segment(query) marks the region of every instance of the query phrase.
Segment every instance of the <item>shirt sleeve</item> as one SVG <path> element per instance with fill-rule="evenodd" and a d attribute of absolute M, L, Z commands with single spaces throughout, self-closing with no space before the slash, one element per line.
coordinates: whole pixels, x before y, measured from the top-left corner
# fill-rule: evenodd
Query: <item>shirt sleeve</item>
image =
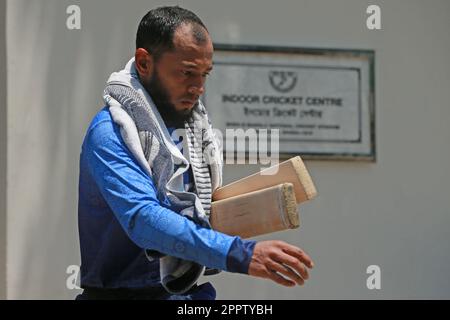
<path fill-rule="evenodd" d="M 247 271 L 248 267 L 246 258 L 249 252 L 238 237 L 233 237 L 201 226 L 171 210 L 162 206 L 157 199 L 155 186 L 152 179 L 142 170 L 126 147 L 120 135 L 119 128 L 110 121 L 100 121 L 89 130 L 82 151 L 87 159 L 88 168 L 102 195 L 126 233 L 135 244 L 144 249 L 155 250 L 171 256 L 193 261 L 205 266 L 232 272 L 238 272 Z M 227 259 L 231 248 L 234 253 L 231 258 Z"/>
<path fill-rule="evenodd" d="M 228 271 L 238 273 L 248 274 L 248 271 L 251 260 L 256 242 L 252 240 L 244 240 L 239 237 L 237 237 L 233 242 L 228 253 L 227 260 L 227 265 Z"/>

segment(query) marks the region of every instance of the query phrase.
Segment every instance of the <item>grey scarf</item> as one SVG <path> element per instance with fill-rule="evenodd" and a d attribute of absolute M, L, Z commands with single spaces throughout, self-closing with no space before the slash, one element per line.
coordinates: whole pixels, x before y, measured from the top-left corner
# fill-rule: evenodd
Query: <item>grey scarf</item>
<path fill-rule="evenodd" d="M 194 108 L 190 119 L 185 122 L 185 129 L 182 134 L 185 142 L 184 152 L 188 157 L 183 156 L 173 141 L 161 117 L 150 96 L 139 81 L 133 58 L 129 61 L 124 70 L 111 74 L 104 92 L 104 101 L 108 104 L 113 121 L 119 125 L 122 137 L 128 148 L 142 168 L 153 180 L 157 190 L 157 196 L 159 201 L 170 206 L 171 210 L 188 217 L 200 225 L 210 228 L 209 219 L 212 192 L 222 184 L 222 162 L 220 150 L 220 145 L 213 132 L 205 109 L 200 100 Z M 160 258 L 160 272 L 162 284 L 167 291 L 174 294 L 181 294 L 186 292 L 195 284 L 202 273 L 213 274 L 213 270 L 205 270 L 205 267 L 194 262 L 160 254 L 146 249 L 146 254 L 149 259 Z M 184 191 L 183 174 L 188 170 L 191 165 L 194 178 L 196 193 Z"/>

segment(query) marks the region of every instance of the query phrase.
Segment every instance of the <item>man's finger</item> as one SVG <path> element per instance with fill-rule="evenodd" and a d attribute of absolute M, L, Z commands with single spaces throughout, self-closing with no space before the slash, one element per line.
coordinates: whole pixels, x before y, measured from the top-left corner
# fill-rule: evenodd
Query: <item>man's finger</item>
<path fill-rule="evenodd" d="M 300 260 L 293 256 L 289 255 L 285 253 L 280 253 L 278 261 L 279 261 L 288 267 L 289 267 L 298 273 L 302 278 L 306 280 L 309 278 L 309 274 L 306 267 Z"/>
<path fill-rule="evenodd" d="M 298 285 L 303 285 L 304 283 L 304 279 L 297 273 L 294 270 L 287 266 L 279 262 L 274 261 L 271 265 L 270 268 L 271 269 L 278 272 L 285 276 L 291 280 L 295 281 Z"/>
<path fill-rule="evenodd" d="M 311 258 L 302 250 L 294 246 L 287 244 L 282 249 L 284 252 L 290 255 L 295 257 L 305 264 L 307 267 L 312 268 L 314 267 L 314 264 Z"/>
<path fill-rule="evenodd" d="M 276 272 L 272 270 L 268 270 L 268 277 L 275 282 L 281 285 L 283 285 L 289 287 L 295 286 L 295 282 L 289 280 L 283 277 Z"/>

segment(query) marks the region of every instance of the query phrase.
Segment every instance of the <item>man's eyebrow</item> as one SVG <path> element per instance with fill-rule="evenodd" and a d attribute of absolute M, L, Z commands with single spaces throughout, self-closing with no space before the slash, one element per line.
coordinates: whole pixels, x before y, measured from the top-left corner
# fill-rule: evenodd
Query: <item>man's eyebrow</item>
<path fill-rule="evenodd" d="M 190 62 L 182 62 L 182 63 L 185 67 L 192 68 L 197 68 L 198 66 L 197 64 Z M 208 67 L 207 71 L 211 71 L 213 68 L 212 64 L 211 66 Z"/>

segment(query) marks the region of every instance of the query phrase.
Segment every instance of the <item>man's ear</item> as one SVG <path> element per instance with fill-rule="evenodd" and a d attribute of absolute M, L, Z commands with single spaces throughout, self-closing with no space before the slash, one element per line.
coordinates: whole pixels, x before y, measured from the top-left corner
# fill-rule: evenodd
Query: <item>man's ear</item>
<path fill-rule="evenodd" d="M 135 65 L 140 77 L 146 79 L 150 78 L 148 77 L 153 74 L 154 65 L 154 61 L 153 57 L 146 49 L 142 48 L 137 48 L 135 54 Z"/>

